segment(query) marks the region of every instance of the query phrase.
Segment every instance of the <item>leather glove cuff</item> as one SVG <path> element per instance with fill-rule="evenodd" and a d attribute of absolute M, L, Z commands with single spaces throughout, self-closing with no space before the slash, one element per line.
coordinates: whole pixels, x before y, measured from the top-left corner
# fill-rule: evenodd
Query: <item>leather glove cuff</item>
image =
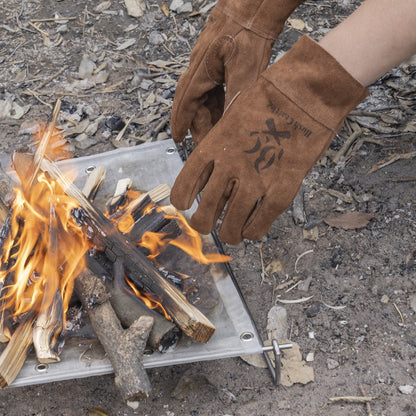
<path fill-rule="evenodd" d="M 344 117 L 368 95 L 368 90 L 347 72 L 342 65 L 317 43 L 304 35 L 291 49 L 290 53 L 286 54 L 275 63 L 263 72 L 261 76 L 270 82 L 281 92 L 310 116 L 336 133 L 339 129 Z M 274 112 L 280 110 L 275 108 Z"/>
<path fill-rule="evenodd" d="M 258 35 L 265 38 L 276 40 L 282 30 L 286 20 L 296 7 L 305 0 L 218 0 L 215 10 L 220 11 L 243 27 L 254 32 Z"/>

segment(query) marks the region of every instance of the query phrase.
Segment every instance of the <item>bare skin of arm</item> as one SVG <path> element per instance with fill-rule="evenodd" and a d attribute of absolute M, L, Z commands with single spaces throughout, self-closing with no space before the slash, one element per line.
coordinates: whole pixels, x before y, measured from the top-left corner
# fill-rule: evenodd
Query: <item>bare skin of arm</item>
<path fill-rule="evenodd" d="M 416 53 L 416 0 L 366 0 L 359 8 L 344 21 L 322 38 L 319 44 L 343 65 L 346 70 L 362 84 L 366 86 L 372 83 L 385 73 Z"/>

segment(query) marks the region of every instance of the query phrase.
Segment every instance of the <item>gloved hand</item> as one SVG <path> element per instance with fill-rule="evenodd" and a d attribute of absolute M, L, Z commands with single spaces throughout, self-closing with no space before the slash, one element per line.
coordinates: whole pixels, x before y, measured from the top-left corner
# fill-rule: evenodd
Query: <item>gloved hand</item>
<path fill-rule="evenodd" d="M 198 193 L 205 187 L 199 206 L 189 222 L 200 233 L 206 234 L 212 231 L 220 214 L 226 208 L 219 235 L 222 241 L 237 245 L 243 238 L 258 240 L 266 233 L 275 219 L 290 205 L 307 173 L 327 148 L 349 111 L 366 97 L 368 91 L 352 77 L 337 61 L 315 42 L 304 35 L 283 57 L 264 72 L 255 84 L 237 97 L 223 117 L 195 149 L 176 180 L 171 192 L 171 202 L 179 209 L 184 210 L 189 208 Z"/>
<path fill-rule="evenodd" d="M 257 80 L 260 74 L 267 66 L 271 57 L 272 47 L 286 20 L 292 12 L 304 0 L 219 0 L 211 13 L 205 28 L 200 35 L 191 53 L 189 69 L 179 79 L 173 105 L 171 122 L 172 136 L 179 143 L 190 129 L 195 143 L 199 143 L 221 116 L 224 110 L 235 95 Z M 227 90 L 225 95 L 224 82 Z"/>

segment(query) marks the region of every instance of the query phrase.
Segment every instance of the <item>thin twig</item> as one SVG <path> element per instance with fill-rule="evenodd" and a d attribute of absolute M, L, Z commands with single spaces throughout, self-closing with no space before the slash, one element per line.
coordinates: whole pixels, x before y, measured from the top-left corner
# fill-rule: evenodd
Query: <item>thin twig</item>
<path fill-rule="evenodd" d="M 45 22 L 50 22 L 70 20 L 74 20 L 77 18 L 75 17 L 56 17 L 54 18 L 34 19 L 30 19 L 30 22 L 34 23 Z"/>
<path fill-rule="evenodd" d="M 361 133 L 362 135 L 362 130 L 358 124 L 354 122 L 351 122 L 351 126 L 353 130 L 352 134 L 350 135 L 341 148 L 337 153 L 332 160 L 334 164 L 338 164 L 338 163 L 342 156 L 344 156 L 357 138 Z"/>
<path fill-rule="evenodd" d="M 40 165 L 45 155 L 45 153 L 49 144 L 50 139 L 55 129 L 57 119 L 60 111 L 61 105 L 61 101 L 62 100 L 58 99 L 54 108 L 51 122 L 49 123 L 45 132 L 39 143 L 38 147 L 35 153 L 33 161 L 33 166 L 34 168 L 28 183 L 28 187 L 31 187 L 33 183 L 36 178 L 40 168 Z"/>
<path fill-rule="evenodd" d="M 45 86 L 54 79 L 56 78 L 68 68 L 68 66 L 64 66 L 58 71 L 54 74 L 49 77 L 40 84 L 34 88 L 33 87 L 33 91 L 35 91 L 44 87 Z"/>
<path fill-rule="evenodd" d="M 376 399 L 376 397 L 366 396 L 365 397 L 359 396 L 342 396 L 338 397 L 332 397 L 327 400 L 331 403 L 334 403 L 343 402 L 348 403 L 367 403 L 371 401 Z"/>
<path fill-rule="evenodd" d="M 372 412 L 370 402 L 366 402 L 366 408 L 368 416 L 372 416 Z M 364 397 L 368 397 L 362 385 L 360 383 L 359 387 L 361 392 L 363 396 Z"/>
<path fill-rule="evenodd" d="M 403 325 L 405 323 L 404 318 L 400 310 L 396 304 L 394 302 L 393 304 L 394 308 L 395 308 L 399 315 L 401 319 Z"/>

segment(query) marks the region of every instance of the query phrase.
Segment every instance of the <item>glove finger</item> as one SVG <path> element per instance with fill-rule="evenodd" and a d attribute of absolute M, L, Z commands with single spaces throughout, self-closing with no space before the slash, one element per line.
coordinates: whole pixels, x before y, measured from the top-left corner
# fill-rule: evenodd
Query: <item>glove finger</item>
<path fill-rule="evenodd" d="M 172 136 L 176 142 L 183 140 L 188 129 L 190 128 L 196 113 L 201 106 L 208 102 L 208 109 L 212 111 L 210 100 L 210 96 L 214 97 L 218 92 L 224 82 L 224 60 L 233 53 L 235 46 L 233 38 L 229 36 L 221 36 L 210 43 L 203 57 L 197 49 L 198 60 L 191 56 L 191 66 L 179 79 L 172 109 L 171 128 L 172 132 Z M 219 109 L 221 114 L 223 109 Z"/>
<path fill-rule="evenodd" d="M 215 172 L 212 174 L 203 193 L 197 210 L 190 219 L 190 224 L 194 229 L 203 234 L 208 234 L 213 230 L 218 219 L 223 210 L 225 205 L 232 190 L 234 182 L 225 180 L 223 174 L 217 178 L 215 176 Z"/>
<path fill-rule="evenodd" d="M 186 210 L 190 208 L 197 195 L 198 195 L 207 183 L 213 169 L 213 161 L 209 161 L 205 162 L 198 157 L 197 150 L 195 150 L 191 155 L 189 159 L 185 164 L 175 181 L 170 194 L 170 201 L 178 210 Z"/>
<path fill-rule="evenodd" d="M 200 143 L 205 136 L 219 120 L 223 114 L 225 95 L 223 85 L 216 87 L 208 93 L 208 97 L 203 105 L 196 112 L 190 128 L 193 140 L 196 144 Z"/>
<path fill-rule="evenodd" d="M 266 68 L 271 58 L 273 41 L 269 39 L 258 39 L 256 56 L 253 60 L 253 51 L 251 47 L 248 48 L 244 45 L 251 45 L 251 33 L 247 31 L 241 31 L 238 35 L 238 53 L 234 54 L 231 60 L 225 66 L 225 81 L 227 88 L 225 103 L 225 108 L 227 108 L 237 93 L 244 91 L 258 79 L 260 75 Z"/>
<path fill-rule="evenodd" d="M 233 191 L 233 194 L 230 199 L 222 223 L 219 234 L 220 239 L 228 244 L 237 245 L 243 240 L 243 230 L 248 218 L 249 218 L 259 199 L 259 194 L 240 185 L 235 184 Z"/>
<path fill-rule="evenodd" d="M 284 187 L 280 186 L 280 188 L 272 193 L 280 195 L 278 199 L 265 197 L 260 201 L 245 225 L 243 231 L 243 237 L 252 240 L 259 240 L 268 232 L 272 224 L 277 217 L 286 210 L 289 205 L 286 201 L 292 201 L 295 197 L 300 187 L 301 181 L 298 186 L 292 183 L 290 187 L 288 186 Z"/>

